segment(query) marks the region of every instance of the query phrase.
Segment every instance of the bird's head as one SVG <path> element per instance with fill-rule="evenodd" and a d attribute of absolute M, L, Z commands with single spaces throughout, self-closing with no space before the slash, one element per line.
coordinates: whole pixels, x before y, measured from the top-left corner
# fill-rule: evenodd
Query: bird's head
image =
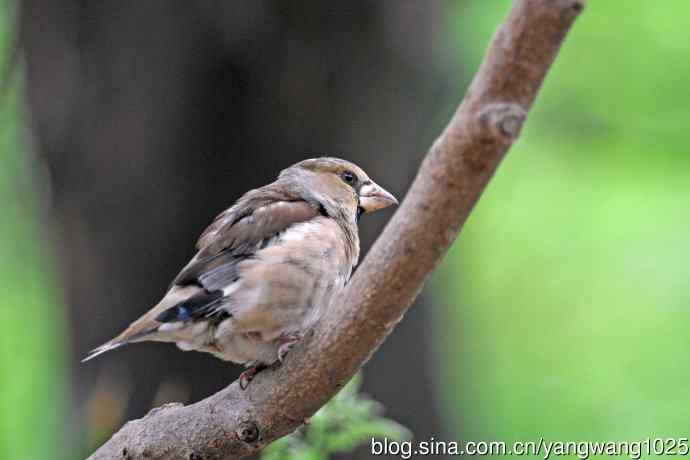
<path fill-rule="evenodd" d="M 348 215 L 356 217 L 364 213 L 370 213 L 399 203 L 396 198 L 390 193 L 371 180 L 365 172 L 355 164 L 341 159 L 329 157 L 304 160 L 282 171 L 280 177 L 298 181 L 306 199 L 317 201 L 330 214 L 344 211 Z"/>

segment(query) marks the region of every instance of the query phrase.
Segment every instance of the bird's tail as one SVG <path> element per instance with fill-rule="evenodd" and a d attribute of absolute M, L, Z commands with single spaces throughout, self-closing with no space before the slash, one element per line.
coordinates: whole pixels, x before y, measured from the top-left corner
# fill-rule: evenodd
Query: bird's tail
<path fill-rule="evenodd" d="M 106 352 L 120 347 L 130 342 L 124 341 L 120 341 L 113 339 L 94 349 L 90 351 L 87 355 L 81 362 L 83 363 L 88 361 Z"/>
<path fill-rule="evenodd" d="M 106 352 L 116 349 L 125 345 L 146 339 L 155 329 L 150 329 L 139 331 L 133 328 L 139 322 L 135 322 L 133 325 L 114 338 L 100 346 L 90 351 L 87 355 L 81 362 L 83 363 L 92 359 Z"/>
<path fill-rule="evenodd" d="M 201 288 L 194 286 L 173 287 L 159 303 L 145 314 L 131 324 L 121 333 L 112 339 L 88 353 L 82 362 L 88 361 L 106 352 L 123 346 L 130 343 L 148 340 L 155 340 L 167 342 L 176 340 L 173 336 L 163 333 L 158 334 L 161 324 L 173 321 L 185 321 L 182 313 L 188 313 L 187 307 L 179 304 L 190 299 L 194 301 L 188 306 L 196 308 L 199 302 L 197 297 L 205 301 L 204 306 L 209 303 L 209 295 L 203 296 L 198 295 L 199 291 L 206 292 Z M 213 295 L 210 300 L 216 301 L 219 296 Z"/>

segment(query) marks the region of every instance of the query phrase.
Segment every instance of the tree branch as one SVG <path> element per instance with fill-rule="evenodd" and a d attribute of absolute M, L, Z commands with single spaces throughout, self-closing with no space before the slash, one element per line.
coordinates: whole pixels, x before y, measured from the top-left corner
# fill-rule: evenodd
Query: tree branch
<path fill-rule="evenodd" d="M 241 391 L 236 382 L 211 397 L 191 405 L 171 404 L 155 409 L 141 419 L 129 422 L 94 454 L 90 459 L 236 459 L 256 452 L 272 441 L 293 431 L 332 397 L 371 356 L 401 319 L 455 238 L 501 160 L 514 141 L 569 28 L 584 6 L 584 0 L 517 0 L 504 24 L 497 32 L 483 62 L 462 103 L 444 131 L 430 149 L 407 196 L 343 292 L 314 331 L 291 352 L 282 367 L 260 373 L 246 391 Z"/>

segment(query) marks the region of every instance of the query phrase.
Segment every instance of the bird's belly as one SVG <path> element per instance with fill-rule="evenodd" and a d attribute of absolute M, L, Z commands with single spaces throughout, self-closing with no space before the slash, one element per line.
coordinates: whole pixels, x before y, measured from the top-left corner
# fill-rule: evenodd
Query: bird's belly
<path fill-rule="evenodd" d="M 255 334 L 249 333 L 235 333 L 217 336 L 215 341 L 213 354 L 224 360 L 247 365 L 251 365 L 258 362 L 265 363 L 270 363 L 275 362 L 279 345 L 276 341 L 264 341 Z"/>
<path fill-rule="evenodd" d="M 303 243 L 299 248 L 292 249 L 293 240 L 288 240 L 285 245 L 266 249 L 257 254 L 256 258 L 243 263 L 239 285 L 231 296 L 232 310 L 232 322 L 235 332 L 261 332 L 264 341 L 274 339 L 282 333 L 302 330 L 305 326 L 313 324 L 328 305 L 334 294 L 341 289 L 349 274 L 350 266 L 342 263 L 335 250 L 328 250 L 333 245 L 320 240 L 311 245 Z"/>
<path fill-rule="evenodd" d="M 311 295 L 300 303 L 289 304 L 282 302 L 263 308 L 253 308 L 244 314 L 223 321 L 216 328 L 209 351 L 223 360 L 249 365 L 256 363 L 270 364 L 276 361 L 281 337 L 303 332 L 313 326 L 319 319 L 333 295 L 342 284 L 338 282 L 334 283 L 318 281 L 312 291 Z"/>

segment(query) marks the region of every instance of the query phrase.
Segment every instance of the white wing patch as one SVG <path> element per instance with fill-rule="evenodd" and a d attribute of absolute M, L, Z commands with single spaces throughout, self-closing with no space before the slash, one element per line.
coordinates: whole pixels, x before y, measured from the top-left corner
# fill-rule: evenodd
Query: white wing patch
<path fill-rule="evenodd" d="M 284 242 L 299 241 L 303 240 L 307 235 L 315 233 L 321 225 L 319 222 L 304 222 L 291 226 L 280 235 L 280 240 Z"/>

